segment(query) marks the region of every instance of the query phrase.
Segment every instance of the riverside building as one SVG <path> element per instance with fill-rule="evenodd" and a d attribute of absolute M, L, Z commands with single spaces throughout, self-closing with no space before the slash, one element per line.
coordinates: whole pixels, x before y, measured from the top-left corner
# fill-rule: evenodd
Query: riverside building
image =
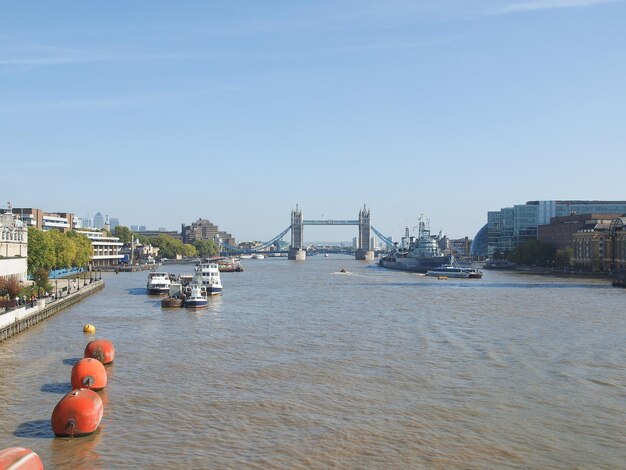
<path fill-rule="evenodd" d="M 235 246 L 236 242 L 235 238 L 229 233 L 219 230 L 218 226 L 205 219 L 199 219 L 190 225 L 186 226 L 183 224 L 181 228 L 183 243 L 190 244 L 197 240 L 210 240 L 218 242 L 220 241 L 225 244 Z"/>
<path fill-rule="evenodd" d="M 552 217 L 562 217 L 577 214 L 626 214 L 626 201 L 609 201 L 553 200 L 551 201 L 533 201 L 507 208 L 503 208 L 498 211 L 489 211 L 487 223 L 487 254 L 492 257 L 495 252 L 505 253 L 514 249 L 526 240 L 538 239 L 538 226 L 549 224 Z"/>
<path fill-rule="evenodd" d="M 113 267 L 117 267 L 124 256 L 120 251 L 121 251 L 123 244 L 118 237 L 108 236 L 104 232 L 96 231 L 89 231 L 79 230 L 76 232 L 86 236 L 91 240 L 93 251 L 91 264 L 92 268 Z"/>
<path fill-rule="evenodd" d="M 27 281 L 27 261 L 28 255 L 27 251 L 28 243 L 28 228 L 20 218 L 11 211 L 10 205 L 8 210 L 0 215 L 0 277 L 7 278 L 14 278 L 21 282 Z"/>
<path fill-rule="evenodd" d="M 574 254 L 573 263 L 577 268 L 597 272 L 608 272 L 618 274 L 626 274 L 626 215 L 609 220 L 591 220 L 573 234 L 573 248 Z"/>
<path fill-rule="evenodd" d="M 13 208 L 12 212 L 19 215 L 22 221 L 27 225 L 43 231 L 54 229 L 64 232 L 68 232 L 74 228 L 74 216 L 72 213 L 62 212 L 48 212 L 35 208 Z"/>

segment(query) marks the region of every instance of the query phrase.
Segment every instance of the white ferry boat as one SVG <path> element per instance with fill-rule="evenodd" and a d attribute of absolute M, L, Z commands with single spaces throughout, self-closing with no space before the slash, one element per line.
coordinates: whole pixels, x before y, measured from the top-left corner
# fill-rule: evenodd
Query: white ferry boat
<path fill-rule="evenodd" d="M 170 279 L 169 274 L 165 272 L 151 272 L 148 274 L 147 289 L 147 294 L 168 294 L 171 282 Z"/>
<path fill-rule="evenodd" d="M 222 285 L 218 263 L 206 262 L 201 262 L 195 269 L 195 273 L 201 277 L 203 284 L 206 288 L 208 295 L 218 295 L 222 293 Z"/>
<path fill-rule="evenodd" d="M 202 277 L 198 274 L 189 285 L 185 288 L 185 296 L 184 307 L 189 308 L 204 308 L 208 306 L 208 302 L 207 287 L 203 283 Z"/>
<path fill-rule="evenodd" d="M 457 264 L 450 265 L 443 265 L 435 268 L 426 272 L 426 275 L 431 276 L 441 277 L 456 278 L 482 278 L 483 273 L 477 269 L 471 268 L 462 267 Z"/>

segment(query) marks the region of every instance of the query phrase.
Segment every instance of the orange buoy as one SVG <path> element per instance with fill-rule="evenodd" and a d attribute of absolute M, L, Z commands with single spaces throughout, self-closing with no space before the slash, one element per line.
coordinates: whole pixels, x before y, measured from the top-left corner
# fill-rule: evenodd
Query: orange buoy
<path fill-rule="evenodd" d="M 103 415 L 103 405 L 102 400 L 98 394 L 92 390 L 84 388 L 73 390 L 64 396 L 55 407 L 52 413 L 51 422 L 52 429 L 55 435 L 69 437 L 86 435 L 94 432 L 98 427 Z"/>
<path fill-rule="evenodd" d="M 84 357 L 88 359 L 88 357 L 97 359 L 104 364 L 108 364 L 113 362 L 115 354 L 115 349 L 111 341 L 104 339 L 97 339 L 89 342 L 86 347 L 84 353 Z"/>
<path fill-rule="evenodd" d="M 102 363 L 96 359 L 90 358 L 82 358 L 73 367 L 71 373 L 71 385 L 73 389 L 84 388 L 88 388 L 94 390 L 100 390 L 106 386 L 108 377 L 105 369 Z"/>
<path fill-rule="evenodd" d="M 0 470 L 6 470 L 10 469 L 21 470 L 43 470 L 43 464 L 37 453 L 29 449 L 20 447 L 12 447 L 0 451 Z"/>

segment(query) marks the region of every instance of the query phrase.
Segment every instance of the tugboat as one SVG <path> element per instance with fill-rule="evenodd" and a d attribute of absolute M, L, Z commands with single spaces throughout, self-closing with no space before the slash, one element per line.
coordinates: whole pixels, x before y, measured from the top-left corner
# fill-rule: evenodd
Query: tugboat
<path fill-rule="evenodd" d="M 396 247 L 393 252 L 379 259 L 379 266 L 387 268 L 423 273 L 443 265 L 450 265 L 453 261 L 452 255 L 446 255 L 441 251 L 437 239 L 431 236 L 430 230 L 420 216 L 419 223 L 419 232 L 417 238 L 409 236 L 409 229 L 407 226 L 401 245 Z"/>

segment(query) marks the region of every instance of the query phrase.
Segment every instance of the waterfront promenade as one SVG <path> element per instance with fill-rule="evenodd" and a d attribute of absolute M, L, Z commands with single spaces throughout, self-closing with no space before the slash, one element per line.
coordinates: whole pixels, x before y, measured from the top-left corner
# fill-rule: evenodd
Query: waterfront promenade
<path fill-rule="evenodd" d="M 57 292 L 62 293 L 57 298 L 53 297 L 47 297 L 28 302 L 22 306 L 11 309 L 0 314 L 0 342 L 1 342 L 70 306 L 93 294 L 104 287 L 104 282 L 100 279 L 91 280 L 80 279 L 76 280 L 68 280 L 67 286 Z"/>

